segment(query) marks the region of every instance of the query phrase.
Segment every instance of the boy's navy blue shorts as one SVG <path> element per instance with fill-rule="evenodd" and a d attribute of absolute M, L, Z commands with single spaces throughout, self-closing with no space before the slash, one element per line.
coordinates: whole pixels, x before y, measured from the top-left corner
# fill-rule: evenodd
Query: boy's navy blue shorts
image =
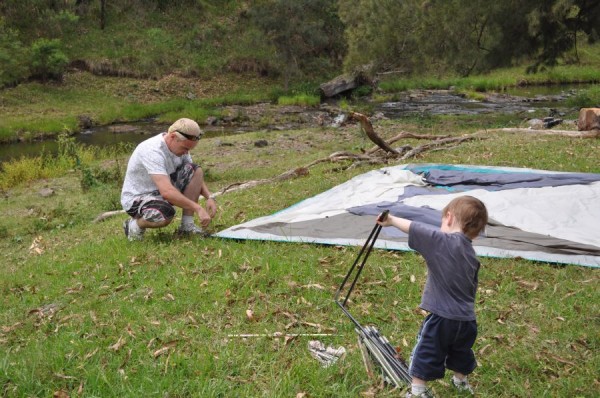
<path fill-rule="evenodd" d="M 426 381 L 436 380 L 444 377 L 446 368 L 466 375 L 471 374 L 477 365 L 472 348 L 477 335 L 477 321 L 460 321 L 452 320 L 430 313 L 423 322 L 417 338 L 417 342 L 412 352 L 409 369 L 410 375 Z"/>

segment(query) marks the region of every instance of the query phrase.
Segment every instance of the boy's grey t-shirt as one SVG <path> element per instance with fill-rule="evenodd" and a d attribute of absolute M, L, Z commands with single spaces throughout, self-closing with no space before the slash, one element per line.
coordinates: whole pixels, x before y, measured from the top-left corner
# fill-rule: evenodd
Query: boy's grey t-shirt
<path fill-rule="evenodd" d="M 162 175 L 170 175 L 175 172 L 177 168 L 183 164 L 192 162 L 191 156 L 187 154 L 180 156 L 173 154 L 168 148 L 164 138 L 165 133 L 161 133 L 142 142 L 136 147 L 129 160 L 122 190 L 121 197 L 121 204 L 126 211 L 132 206 L 135 199 L 140 195 L 149 194 L 157 192 L 157 188 L 151 177 L 151 174 Z"/>
<path fill-rule="evenodd" d="M 478 281 L 478 274 L 480 263 L 473 248 L 471 240 L 462 233 L 445 233 L 434 227 L 418 222 L 412 222 L 409 231 L 409 246 L 420 253 L 425 258 L 428 269 L 428 273 L 420 307 L 425 310 L 448 319 L 463 321 L 475 320 L 476 316 L 474 307 Z"/>

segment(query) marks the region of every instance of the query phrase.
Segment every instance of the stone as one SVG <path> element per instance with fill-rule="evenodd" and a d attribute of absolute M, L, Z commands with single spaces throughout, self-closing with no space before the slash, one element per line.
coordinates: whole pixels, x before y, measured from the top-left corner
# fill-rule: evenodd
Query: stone
<path fill-rule="evenodd" d="M 55 191 L 51 188 L 45 187 L 47 188 L 43 188 L 39 191 L 39 195 L 42 197 L 49 197 L 55 194 Z"/>
<path fill-rule="evenodd" d="M 579 131 L 600 130 L 600 108 L 582 108 L 580 111 L 578 120 L 577 125 Z"/>
<path fill-rule="evenodd" d="M 76 118 L 78 118 L 78 124 L 81 129 L 89 129 L 93 126 L 93 122 L 92 118 L 88 115 L 80 115 Z"/>

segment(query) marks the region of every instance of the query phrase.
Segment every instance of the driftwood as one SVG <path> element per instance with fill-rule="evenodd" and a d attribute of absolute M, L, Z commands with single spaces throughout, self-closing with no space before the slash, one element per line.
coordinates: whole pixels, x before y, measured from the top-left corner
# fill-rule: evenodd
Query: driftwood
<path fill-rule="evenodd" d="M 382 139 L 376 134 L 371 123 L 368 118 L 364 115 L 356 112 L 350 112 L 349 116 L 359 121 L 363 130 L 371 141 L 375 143 L 379 147 L 385 151 L 394 154 L 399 154 L 396 150 L 392 148 Z"/>
<path fill-rule="evenodd" d="M 221 190 L 212 194 L 217 197 L 226 193 L 245 189 L 253 187 L 267 183 L 274 182 L 284 181 L 289 179 L 307 175 L 309 174 L 308 168 L 304 167 L 300 167 L 295 169 L 287 171 L 273 178 L 267 179 L 253 180 L 241 183 L 236 183 L 232 184 Z"/>
<path fill-rule="evenodd" d="M 115 211 L 111 211 L 105 212 L 96 217 L 93 222 L 95 223 L 100 222 L 117 215 L 124 214 L 125 212 L 125 210 L 117 210 Z"/>
<path fill-rule="evenodd" d="M 365 84 L 373 84 L 364 71 L 358 71 L 356 72 L 338 76 L 326 83 L 320 84 L 320 90 L 323 97 L 330 98 L 349 92 Z"/>
<path fill-rule="evenodd" d="M 487 132 L 502 132 L 511 133 L 530 134 L 551 135 L 555 135 L 571 137 L 576 138 L 600 138 L 600 130 L 577 131 L 571 130 L 563 130 L 541 129 L 515 128 L 501 128 L 497 129 L 491 129 Z"/>
<path fill-rule="evenodd" d="M 354 163 L 384 164 L 391 160 L 405 160 L 432 149 L 443 147 L 476 139 L 483 139 L 482 132 L 456 137 L 450 136 L 420 135 L 407 132 L 403 132 L 394 137 L 387 142 L 377 135 L 368 117 L 359 113 L 351 112 L 349 116 L 354 119 L 359 121 L 362 129 L 368 137 L 376 146 L 365 152 L 360 154 L 344 151 L 335 152 L 324 158 L 318 159 L 305 166 L 288 171 L 273 178 L 256 180 L 233 184 L 217 192 L 214 196 L 222 195 L 229 192 L 245 189 L 268 183 L 287 180 L 293 178 L 309 175 L 309 168 L 321 163 L 330 162 L 352 161 Z M 405 138 L 433 140 L 428 143 L 414 148 L 408 145 L 394 149 L 389 145 Z M 380 155 L 381 151 L 385 152 Z"/>

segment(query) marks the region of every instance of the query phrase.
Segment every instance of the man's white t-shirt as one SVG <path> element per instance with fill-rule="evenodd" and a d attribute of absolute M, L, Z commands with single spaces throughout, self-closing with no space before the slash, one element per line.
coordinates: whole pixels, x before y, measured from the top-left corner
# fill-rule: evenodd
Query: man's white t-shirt
<path fill-rule="evenodd" d="M 191 156 L 188 153 L 181 156 L 174 155 L 168 148 L 164 139 L 166 134 L 161 133 L 142 142 L 136 147 L 129 160 L 122 190 L 121 197 L 121 204 L 126 211 L 132 206 L 135 199 L 141 195 L 154 193 L 158 195 L 158 189 L 152 180 L 151 175 L 165 175 L 170 176 L 179 167 L 183 164 L 192 162 Z"/>

